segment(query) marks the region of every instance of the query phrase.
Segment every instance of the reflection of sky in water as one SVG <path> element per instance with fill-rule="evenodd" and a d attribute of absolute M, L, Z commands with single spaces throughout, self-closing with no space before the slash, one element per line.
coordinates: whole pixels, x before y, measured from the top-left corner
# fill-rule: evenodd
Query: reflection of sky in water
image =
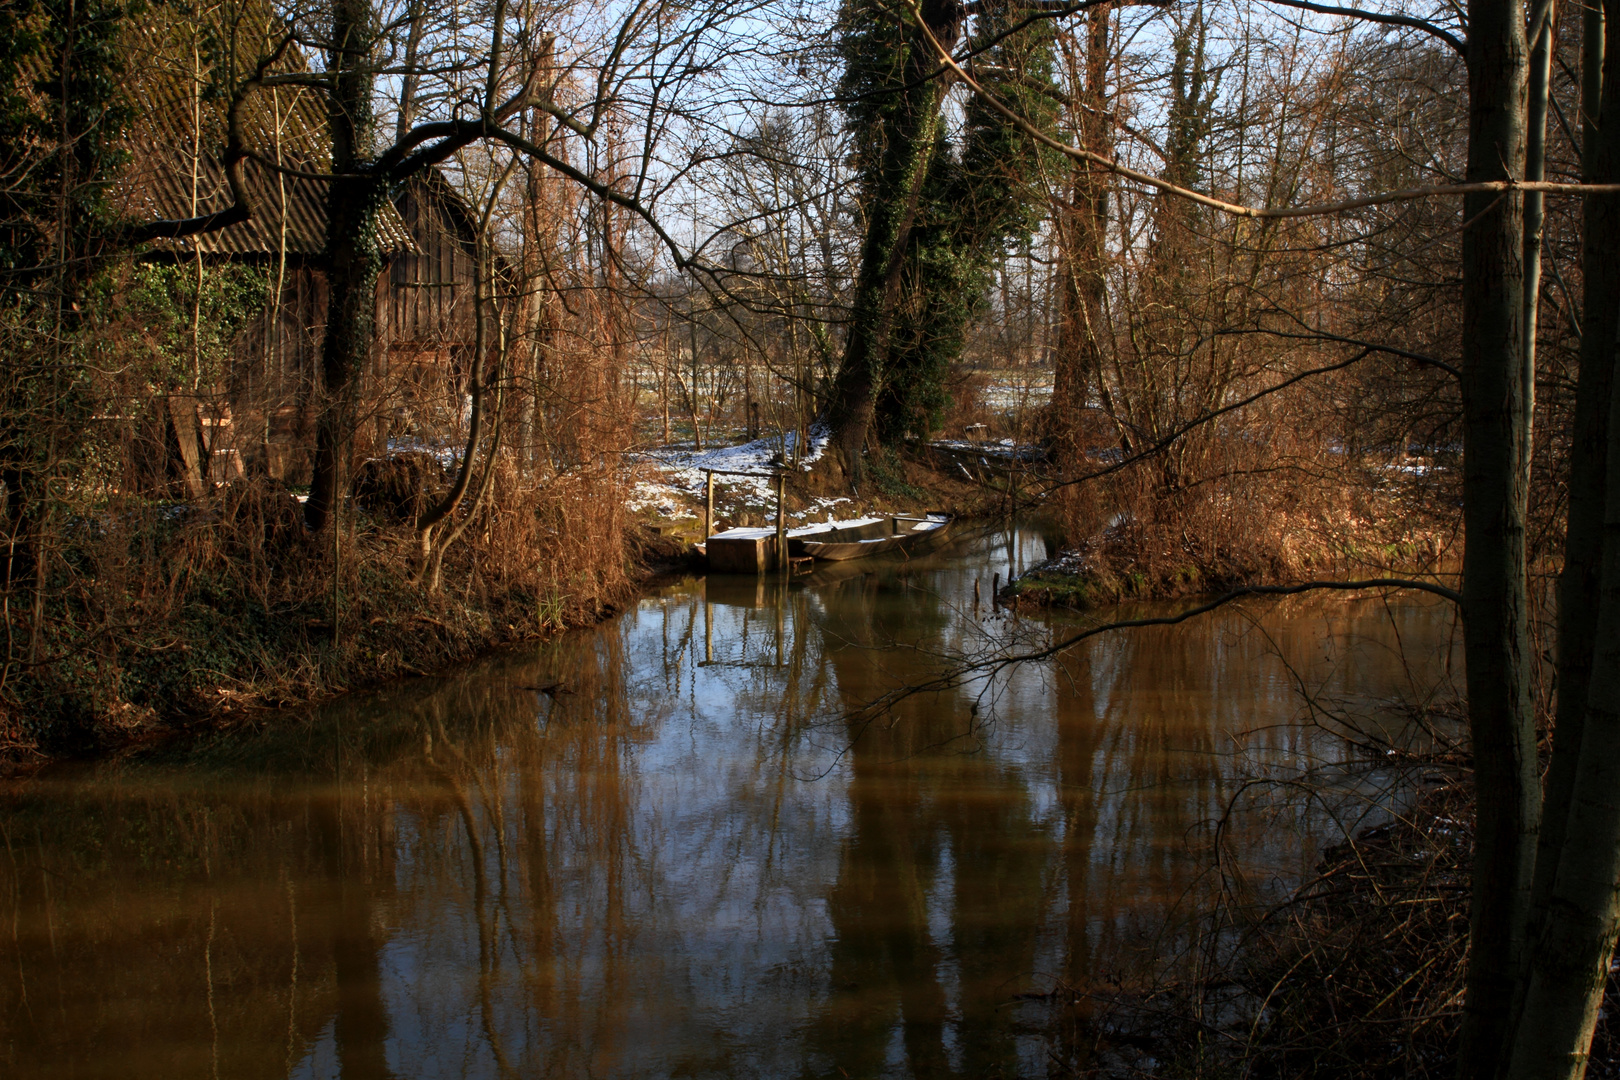
<path fill-rule="evenodd" d="M 909 699 L 851 743 L 841 710 L 937 669 L 940 655 L 1048 633 L 1042 621 L 991 615 L 991 580 L 1046 556 L 1036 532 L 961 537 L 914 563 L 847 564 L 780 593 L 775 581 L 717 580 L 679 585 L 599 629 L 479 665 L 452 680 L 425 680 L 182 756 L 63 775 L 19 792 L 1 814 L 25 848 L 15 876 L 18 970 L 57 980 L 69 1024 L 6 1037 L 21 1076 L 98 1071 L 133 1044 L 158 1073 L 286 1076 L 714 1075 L 1039 1074 L 1070 1049 L 1046 1035 L 1054 1007 L 1014 996 L 1151 965 L 1153 934 L 1200 896 L 1212 822 L 1236 803 L 1227 838 L 1262 898 L 1307 874 L 1336 827 L 1356 828 L 1377 775 L 1305 804 L 1281 787 L 1241 788 L 1242 778 L 1345 758 L 1343 741 L 1299 720 L 1305 692 L 1326 715 L 1426 693 L 1449 652 L 1450 618 L 1431 602 L 1309 598 L 1091 641 L 1057 665 L 1019 668 L 1009 678 Z M 204 875 L 150 858 L 154 835 L 187 859 L 211 859 Z M 130 982 L 100 989 L 98 964 L 131 962 Z M 161 923 L 175 947 L 146 955 L 132 945 Z M 173 986 L 157 1018 L 132 987 Z M 10 1016 L 22 1009 L 22 982 L 4 991 Z M 52 874 L 74 883 L 43 900 Z M 561 681 L 555 698 L 530 689 Z M 63 934 L 84 947 L 56 952 Z"/>

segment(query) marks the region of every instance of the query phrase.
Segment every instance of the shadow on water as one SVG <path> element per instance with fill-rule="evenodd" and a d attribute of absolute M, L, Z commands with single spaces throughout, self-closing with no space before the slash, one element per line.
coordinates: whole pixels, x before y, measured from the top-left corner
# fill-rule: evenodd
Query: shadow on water
<path fill-rule="evenodd" d="M 1430 693 L 1453 659 L 1450 612 L 1429 600 L 1299 599 L 1089 642 L 1053 665 L 1020 669 L 998 683 L 906 698 L 887 716 L 846 720 L 866 700 L 937 671 L 946 658 L 1047 628 L 988 610 L 990 581 L 1046 556 L 1036 530 L 963 534 L 913 560 L 845 564 L 801 580 L 691 579 L 596 630 L 182 748 L 97 765 L 60 767 L 0 789 L 0 1065 L 8 1077 L 1048 1076 L 1082 1060 L 1087 1042 L 1083 1018 L 1044 994 L 1143 975 L 1174 953 L 1176 923 L 1207 887 L 1212 823 L 1238 804 L 1221 837 L 1260 900 L 1301 877 L 1324 844 L 1378 812 L 1377 774 L 1347 773 L 1342 796 L 1302 800 L 1247 781 L 1352 759 L 1345 741 L 1302 718 L 1302 698 L 1361 711 Z"/>

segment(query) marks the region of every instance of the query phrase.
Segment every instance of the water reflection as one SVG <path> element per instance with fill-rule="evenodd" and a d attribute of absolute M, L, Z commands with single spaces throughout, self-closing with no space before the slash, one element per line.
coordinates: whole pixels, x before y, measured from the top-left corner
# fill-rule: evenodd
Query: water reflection
<path fill-rule="evenodd" d="M 973 608 L 974 584 L 1045 555 L 1037 532 L 977 535 L 913 562 L 850 565 L 794 585 L 741 579 L 684 582 L 597 631 L 206 743 L 113 763 L 54 770 L 0 790 L 0 1063 L 7 1076 L 345 1077 L 1050 1075 L 1084 1056 L 1084 1024 L 1040 995 L 1146 969 L 1175 938 L 1160 931 L 1201 894 L 1211 823 L 1239 805 L 1222 836 L 1257 892 L 1297 877 L 1368 799 L 1303 802 L 1242 784 L 1257 771 L 1345 757 L 1343 742 L 1298 719 L 1303 688 L 1321 708 L 1425 694 L 1451 656 L 1449 612 L 1429 601 L 1307 600 L 1104 640 L 1000 684 L 910 697 L 884 718 L 843 721 L 845 711 L 936 668 L 940 657 L 1016 632 L 1011 619 Z"/>

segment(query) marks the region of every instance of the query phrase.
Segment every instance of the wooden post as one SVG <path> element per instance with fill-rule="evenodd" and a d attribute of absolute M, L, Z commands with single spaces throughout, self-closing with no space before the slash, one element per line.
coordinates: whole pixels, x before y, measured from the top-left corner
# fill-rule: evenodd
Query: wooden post
<path fill-rule="evenodd" d="M 704 520 L 704 541 L 711 535 L 714 517 L 714 490 L 715 484 L 713 471 L 705 470 L 706 488 Z"/>
<path fill-rule="evenodd" d="M 779 570 L 786 571 L 790 567 L 785 524 L 785 471 L 777 473 L 777 501 L 776 532 L 777 564 Z"/>
<path fill-rule="evenodd" d="M 183 484 L 187 498 L 195 500 L 202 497 L 208 473 L 203 454 L 205 448 L 199 446 L 197 435 L 199 420 L 195 399 L 171 395 L 167 402 L 170 420 L 176 437 L 181 459 Z"/>

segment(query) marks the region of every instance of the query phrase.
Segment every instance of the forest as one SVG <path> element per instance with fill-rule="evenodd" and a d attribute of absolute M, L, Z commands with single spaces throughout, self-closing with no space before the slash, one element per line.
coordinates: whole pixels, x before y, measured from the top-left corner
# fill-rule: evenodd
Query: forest
<path fill-rule="evenodd" d="M 1038 669 L 1060 679 L 1084 644 L 1163 625 L 1162 651 L 1201 618 L 1316 596 L 1438 603 L 1458 640 L 1455 693 L 1420 717 L 1456 736 L 1400 751 L 1406 776 L 1447 775 L 1444 793 L 1402 781 L 1403 860 L 1448 850 L 1446 870 L 1416 883 L 1338 848 L 1348 902 L 1292 899 L 1208 938 L 1226 970 L 1245 963 L 1231 935 L 1280 949 L 1274 987 L 1231 1003 L 1207 969 L 1111 996 L 1096 1039 L 1159 1046 L 1134 1066 L 1068 1063 L 1041 1075 L 1438 1075 L 1477 1079 L 1612 1076 L 1620 874 L 1620 424 L 1612 424 L 1620 337 L 1620 13 L 1613 0 L 839 0 L 0 0 L 0 757 L 17 780 L 191 739 L 401 679 L 430 677 L 501 649 L 587 633 L 693 569 L 712 530 L 948 510 L 959 523 L 1041 520 L 1052 557 L 985 574 L 983 603 L 1011 629 L 950 642 L 896 686 L 821 661 L 853 740 L 875 724 L 903 757 L 933 744 L 915 699 Z M 478 772 L 438 720 L 436 776 Z M 910 1075 L 955 1075 L 913 1048 Z M 34 1020 L 8 991 L 3 1027 Z M 827 615 L 842 641 L 877 641 Z M 566 681 L 534 686 L 557 708 Z"/>

